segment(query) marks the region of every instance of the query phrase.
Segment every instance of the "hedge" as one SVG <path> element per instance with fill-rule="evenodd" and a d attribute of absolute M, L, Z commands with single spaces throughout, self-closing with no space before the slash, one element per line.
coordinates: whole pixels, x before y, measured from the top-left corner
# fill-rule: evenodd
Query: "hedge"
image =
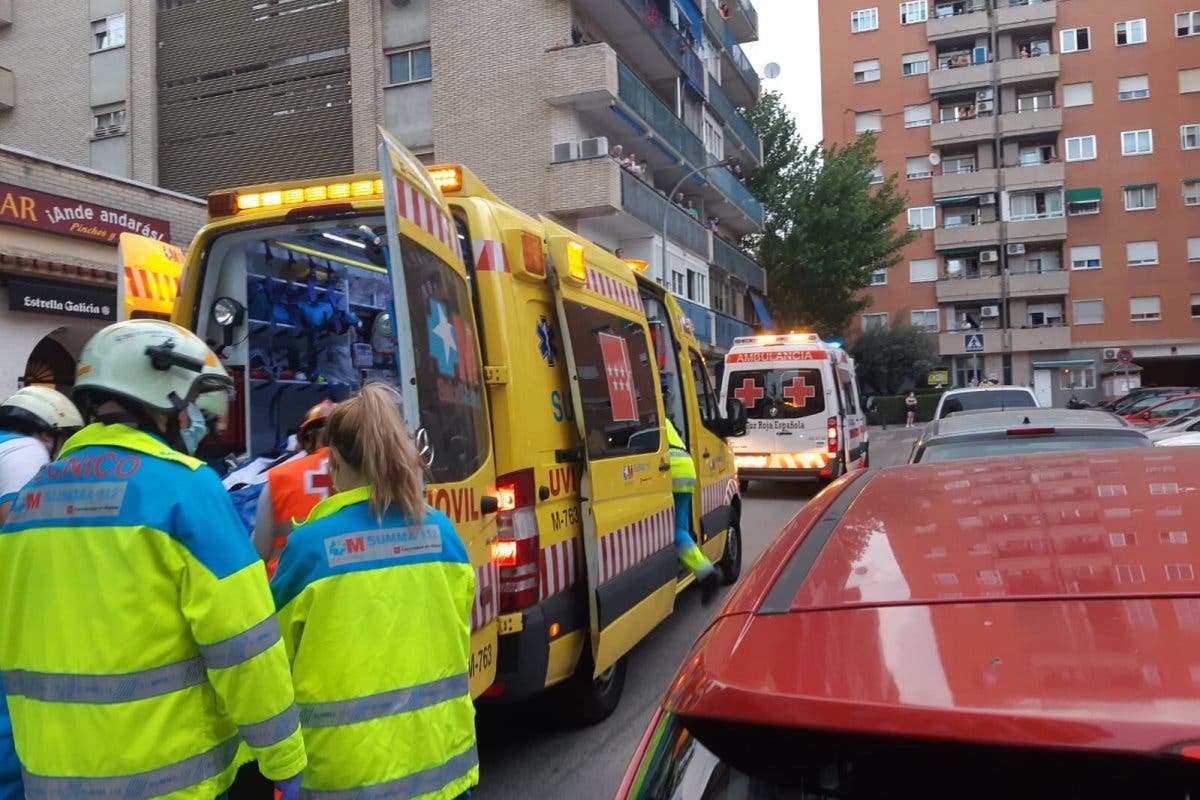
<path fill-rule="evenodd" d="M 885 425 L 889 424 L 904 425 L 907 408 L 905 402 L 907 395 L 896 396 L 874 396 L 875 410 L 868 413 L 868 423 L 874 425 Z M 942 392 L 929 392 L 916 395 L 918 400 L 916 418 L 918 422 L 926 422 L 931 420 Z"/>

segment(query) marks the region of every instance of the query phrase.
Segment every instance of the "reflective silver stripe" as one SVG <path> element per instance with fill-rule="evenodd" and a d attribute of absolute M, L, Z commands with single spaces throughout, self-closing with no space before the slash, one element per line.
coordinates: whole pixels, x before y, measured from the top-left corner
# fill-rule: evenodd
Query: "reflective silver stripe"
<path fill-rule="evenodd" d="M 672 458 L 685 458 L 690 460 L 690 454 L 687 450 L 676 448 L 669 448 L 669 456 Z"/>
<path fill-rule="evenodd" d="M 57 777 L 37 775 L 23 770 L 24 789 L 28 800 L 145 800 L 178 791 L 219 775 L 234 764 L 240 739 L 235 737 L 202 754 L 159 768 L 135 774 L 109 777 Z"/>
<path fill-rule="evenodd" d="M 300 719 L 303 727 L 316 728 L 331 727 L 352 724 L 422 709 L 451 699 L 469 694 L 469 680 L 467 672 L 419 685 L 348 700 L 322 703 L 300 704 Z"/>
<path fill-rule="evenodd" d="M 673 491 L 688 490 L 693 489 L 697 482 L 696 478 L 673 478 L 672 485 Z"/>
<path fill-rule="evenodd" d="M 209 668 L 214 669 L 221 669 L 235 666 L 260 654 L 280 640 L 280 631 L 277 618 L 272 615 L 245 631 L 223 641 L 209 645 L 201 645 L 199 649 Z"/>
<path fill-rule="evenodd" d="M 239 726 L 239 731 L 249 746 L 257 748 L 266 748 L 281 742 L 296 731 L 299 726 L 299 715 L 295 705 L 290 705 L 287 709 L 264 721 L 255 724 L 244 726 Z"/>
<path fill-rule="evenodd" d="M 207 679 L 205 660 L 198 656 L 193 658 L 156 668 L 131 673 L 104 675 L 38 672 L 23 670 L 3 671 L 2 677 L 6 693 L 41 701 L 100 704 L 128 702 L 162 695 L 204 683 Z"/>
<path fill-rule="evenodd" d="M 479 764 L 476 747 L 473 742 L 469 749 L 453 757 L 441 765 L 417 772 L 389 782 L 351 789 L 326 791 L 302 789 L 300 794 L 301 800 L 402 800 L 431 793 L 443 788 L 453 781 L 466 775 Z"/>

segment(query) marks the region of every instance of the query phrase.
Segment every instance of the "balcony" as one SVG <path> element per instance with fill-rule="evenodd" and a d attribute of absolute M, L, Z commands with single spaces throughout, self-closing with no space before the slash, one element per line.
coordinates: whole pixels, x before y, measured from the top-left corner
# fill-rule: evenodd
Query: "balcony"
<path fill-rule="evenodd" d="M 1057 216 L 1044 216 L 1040 218 L 1032 219 L 1012 220 L 1007 223 L 1007 241 L 1028 243 L 1061 241 L 1066 238 L 1067 224 L 1065 216 L 1059 211 Z"/>
<path fill-rule="evenodd" d="M 987 222 L 974 225 L 967 225 L 948 228 L 944 227 L 935 229 L 934 234 L 935 249 L 939 250 L 995 248 L 999 239 L 999 222 Z"/>
<path fill-rule="evenodd" d="M 736 210 L 746 218 L 756 231 L 763 228 L 763 210 L 761 204 L 747 188 L 727 168 L 716 168 L 701 174 L 704 179 L 711 182 L 726 199 L 730 210 Z M 730 225 L 740 232 L 751 232 L 744 229 L 744 225 Z"/>
<path fill-rule="evenodd" d="M 1032 27 L 1040 27 L 1053 25 L 1057 19 L 1057 3 L 1052 0 L 1041 1 L 1013 6 L 1004 6 L 997 9 L 996 14 L 998 28 L 1002 32 L 1019 30 Z"/>
<path fill-rule="evenodd" d="M 554 163 L 549 166 L 550 179 L 543 183 L 542 205 L 548 213 L 562 218 L 605 217 L 616 214 L 623 210 L 622 195 L 622 179 L 629 174 L 608 156 L 590 159 Z M 661 211 L 656 225 L 661 226 Z"/>
<path fill-rule="evenodd" d="M 932 189 L 935 199 L 943 199 L 948 197 L 971 196 L 990 192 L 995 193 L 998 174 L 993 168 L 969 172 L 945 173 L 932 177 Z"/>
<path fill-rule="evenodd" d="M 930 132 L 932 145 L 939 147 L 958 144 L 965 144 L 994 138 L 995 119 L 989 116 L 972 119 L 937 123 L 931 126 Z"/>
<path fill-rule="evenodd" d="M 1008 296 L 1014 298 L 1022 298 L 1056 296 L 1062 296 L 1069 293 L 1070 273 L 1066 270 L 1056 270 L 1038 273 L 1013 273 L 1009 275 Z"/>
<path fill-rule="evenodd" d="M 694 325 L 696 337 L 702 345 L 711 347 L 714 343 L 714 328 L 713 313 L 710 309 L 681 297 L 676 296 L 676 300 L 680 305 L 686 316 Z"/>
<path fill-rule="evenodd" d="M 714 319 L 714 339 L 713 346 L 722 351 L 728 351 L 732 346 L 735 337 L 754 335 L 755 328 L 743 320 L 718 312 L 712 312 Z"/>
<path fill-rule="evenodd" d="M 669 239 L 711 261 L 710 243 L 713 239 L 709 230 L 673 203 L 668 203 L 664 197 L 644 182 L 627 171 L 618 168 L 620 175 L 621 205 L 625 211 L 655 231 L 661 231 L 663 222 L 663 209 L 667 208 L 667 233 Z"/>
<path fill-rule="evenodd" d="M 928 84 L 931 95 L 936 95 L 982 88 L 988 86 L 991 81 L 992 63 L 981 63 L 957 67 L 950 67 L 932 70 L 928 74 Z"/>
<path fill-rule="evenodd" d="M 756 132 L 737 110 L 719 85 L 709 76 L 708 100 L 718 115 L 724 120 L 731 137 L 726 139 L 726 150 L 728 155 L 730 143 L 736 142 L 747 155 L 750 165 L 759 165 L 762 160 L 761 142 Z"/>
<path fill-rule="evenodd" d="M 7 68 L 0 67 L 0 110 L 12 109 L 15 105 L 15 89 L 13 72 Z"/>
<path fill-rule="evenodd" d="M 1065 171 L 1063 162 L 1052 162 L 1023 166 L 1009 167 L 1004 170 L 1004 178 L 1005 188 L 1010 191 L 1018 191 L 1059 187 L 1063 186 Z"/>
<path fill-rule="evenodd" d="M 936 294 L 938 303 L 960 303 L 974 301 L 996 301 L 1001 295 L 1000 279 L 998 275 L 988 275 L 983 277 L 967 278 L 948 278 L 940 280 L 936 287 Z"/>
<path fill-rule="evenodd" d="M 751 288 L 761 293 L 766 290 L 766 279 L 765 270 L 751 258 L 737 248 L 718 237 L 713 237 L 713 254 L 712 263 L 732 275 L 737 277 Z"/>
<path fill-rule="evenodd" d="M 618 96 L 628 107 L 652 128 L 656 136 L 660 137 L 686 160 L 695 165 L 706 163 L 707 155 L 702 141 L 671 110 L 652 90 L 635 75 L 631 69 L 618 59 Z"/>
<path fill-rule="evenodd" d="M 636 0 L 594 0 L 578 8 L 579 12 L 596 23 L 597 28 L 604 31 L 606 40 L 622 42 L 622 52 L 628 56 L 639 74 L 646 76 L 652 82 L 674 79 L 680 71 L 702 92 L 704 84 L 704 67 L 699 57 L 683 36 L 657 8 L 655 4 Z"/>
<path fill-rule="evenodd" d="M 930 12 L 930 17 L 926 24 L 926 35 L 928 40 L 932 42 L 955 38 L 965 38 L 971 36 L 980 36 L 988 34 L 988 17 L 984 10 L 984 0 L 975 0 L 969 3 L 964 3 L 964 13 L 936 16 L 936 3 Z"/>
<path fill-rule="evenodd" d="M 1070 340 L 1070 328 L 1066 326 L 1047 326 L 1043 327 L 1010 329 L 1005 331 L 997 330 L 984 330 L 984 354 L 1001 353 L 1004 336 L 1009 338 L 1012 352 L 1022 352 L 1069 349 L 1071 345 Z M 967 331 L 940 333 L 938 339 L 939 351 L 942 356 L 961 355 L 968 355 L 965 350 L 965 336 Z"/>
<path fill-rule="evenodd" d="M 1003 137 L 1023 136 L 1056 133 L 1062 129 L 1062 110 L 1057 108 L 1045 109 L 1015 113 L 1008 113 L 1001 115 L 1000 122 L 1001 133 Z"/>
<path fill-rule="evenodd" d="M 728 4 L 730 12 L 729 16 L 726 20 L 738 42 L 749 42 L 758 40 L 759 23 L 756 9 L 749 0 L 732 0 Z"/>
<path fill-rule="evenodd" d="M 1059 54 L 1048 54 L 1034 57 L 1002 59 L 999 63 L 999 80 L 1002 85 L 1044 80 L 1052 80 L 1057 79 L 1060 73 Z"/>
<path fill-rule="evenodd" d="M 705 9 L 705 17 L 716 39 L 723 46 L 722 55 L 725 61 L 723 72 L 728 77 L 730 68 L 737 79 L 732 81 L 726 80 L 725 83 L 733 100 L 737 105 L 745 107 L 756 103 L 760 94 L 760 79 L 740 47 L 737 38 L 729 26 L 719 13 L 716 5 L 712 0 L 708 0 Z"/>

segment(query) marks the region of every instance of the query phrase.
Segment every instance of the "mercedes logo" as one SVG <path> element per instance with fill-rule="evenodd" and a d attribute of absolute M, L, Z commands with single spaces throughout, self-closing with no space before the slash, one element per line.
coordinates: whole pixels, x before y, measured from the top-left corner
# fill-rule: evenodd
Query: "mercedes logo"
<path fill-rule="evenodd" d="M 419 455 L 424 466 L 428 468 L 432 466 L 435 454 L 433 446 L 429 439 L 428 428 L 422 427 L 416 432 L 415 441 Z"/>

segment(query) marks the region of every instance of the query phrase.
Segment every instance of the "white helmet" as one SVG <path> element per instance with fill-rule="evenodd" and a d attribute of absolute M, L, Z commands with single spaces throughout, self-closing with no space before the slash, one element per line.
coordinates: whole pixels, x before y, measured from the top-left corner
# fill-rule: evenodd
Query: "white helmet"
<path fill-rule="evenodd" d="M 109 325 L 94 335 L 84 347 L 78 363 L 74 391 L 75 399 L 86 412 L 92 411 L 106 397 L 130 400 L 145 408 L 169 414 L 183 409 L 200 394 L 213 391 L 227 392 L 232 390 L 233 382 L 213 351 L 194 333 L 168 322 L 146 319 L 135 319 Z"/>
<path fill-rule="evenodd" d="M 68 433 L 83 426 L 84 422 L 77 408 L 66 396 L 54 389 L 42 386 L 30 386 L 21 389 L 0 404 L 0 428 L 32 429 L 41 431 Z"/>

